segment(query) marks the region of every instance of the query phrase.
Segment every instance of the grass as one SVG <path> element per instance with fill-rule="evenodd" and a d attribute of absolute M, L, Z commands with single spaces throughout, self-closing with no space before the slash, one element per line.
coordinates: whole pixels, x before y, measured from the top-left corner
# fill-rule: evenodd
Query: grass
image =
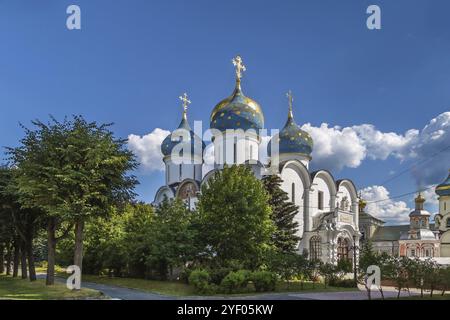
<path fill-rule="evenodd" d="M 133 289 L 141 290 L 147 292 L 173 296 L 197 296 L 199 295 L 192 286 L 182 282 L 176 281 L 166 281 L 150 280 L 131 278 L 112 278 L 105 276 L 83 275 L 82 281 L 116 286 Z M 250 284 L 247 292 L 235 294 L 228 294 L 218 293 L 217 296 L 235 296 L 252 295 L 268 293 L 301 292 L 301 293 L 318 292 L 331 292 L 354 291 L 358 288 L 331 287 L 331 286 L 326 287 L 321 283 L 304 282 L 303 285 L 299 282 L 292 282 L 288 284 L 284 282 L 279 282 L 276 287 L 276 291 L 258 293 L 253 290 Z M 63 277 L 67 277 L 67 275 L 62 273 L 57 275 Z"/>
<path fill-rule="evenodd" d="M 194 287 L 183 282 L 177 281 L 167 281 L 149 280 L 137 278 L 123 278 L 93 275 L 82 275 L 82 281 L 140 290 L 147 292 L 165 295 L 186 297 L 187 296 L 199 296 Z M 302 285 L 299 281 L 291 281 L 290 283 L 282 282 L 277 283 L 275 291 L 258 293 L 254 291 L 252 285 L 249 285 L 248 290 L 242 293 L 230 294 L 219 293 L 215 296 L 236 296 L 255 295 L 267 293 L 276 293 L 299 292 L 303 293 L 318 292 L 331 292 L 354 291 L 359 290 L 356 288 L 334 287 L 330 286 L 325 287 L 323 283 L 304 282 Z M 66 279 L 68 275 L 63 268 L 55 265 L 55 270 L 56 276 Z M 39 267 L 36 272 L 46 273 L 46 268 Z"/>
<path fill-rule="evenodd" d="M 91 299 L 99 299 L 105 297 L 98 291 L 85 288 L 78 291 L 74 291 L 68 290 L 64 284 L 56 283 L 52 286 L 46 286 L 44 280 L 39 280 L 32 282 L 26 279 L 14 278 L 4 275 L 0 275 L 0 300 L 68 300 Z"/>

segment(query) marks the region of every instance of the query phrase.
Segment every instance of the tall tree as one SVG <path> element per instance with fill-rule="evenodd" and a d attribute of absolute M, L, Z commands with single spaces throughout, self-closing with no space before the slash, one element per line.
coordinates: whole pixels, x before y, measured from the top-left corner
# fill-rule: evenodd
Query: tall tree
<path fill-rule="evenodd" d="M 198 204 L 198 214 L 199 236 L 205 251 L 210 253 L 211 259 L 215 260 L 222 266 L 234 260 L 240 262 L 247 268 L 256 268 L 261 261 L 263 255 L 270 246 L 270 237 L 274 229 L 273 223 L 270 218 L 271 210 L 269 203 L 269 198 L 261 182 L 256 178 L 247 166 L 232 166 L 216 172 L 202 188 Z"/>
<path fill-rule="evenodd" d="M 155 213 L 151 230 L 153 231 L 149 234 L 150 251 L 147 260 L 148 265 L 153 269 L 158 270 L 159 275 L 162 279 L 166 279 L 168 273 L 172 271 L 174 267 L 184 266 L 187 262 L 192 260 L 196 252 L 195 245 L 196 231 L 192 226 L 193 214 L 181 199 L 169 200 L 165 199 L 157 208 Z"/>
<path fill-rule="evenodd" d="M 287 193 L 281 189 L 282 179 L 277 175 L 271 175 L 263 177 L 262 182 L 269 196 L 269 204 L 272 209 L 271 219 L 272 219 L 276 228 L 272 236 L 272 240 L 275 246 L 282 252 L 294 252 L 297 248 L 300 239 L 297 235 L 299 225 L 294 219 L 298 212 L 299 207 L 290 201 Z"/>
<path fill-rule="evenodd" d="M 27 278 L 28 274 L 31 281 L 36 280 L 36 275 L 34 263 L 33 241 L 35 237 L 35 232 L 39 224 L 39 220 L 41 215 L 40 211 L 36 209 L 22 208 L 19 202 L 19 196 L 14 177 L 18 170 L 3 165 L 0 169 L 0 198 L 1 206 L 0 210 L 3 210 L 3 219 L 5 224 L 5 228 L 9 228 L 10 239 L 14 239 L 13 243 L 14 247 L 14 270 L 13 275 L 17 275 L 17 265 L 20 260 L 22 271 L 22 278 Z"/>
<path fill-rule="evenodd" d="M 134 176 L 126 175 L 131 170 L 137 167 L 137 163 L 133 154 L 125 148 L 126 140 L 115 138 L 109 129 L 112 124 L 105 124 L 99 125 L 95 122 L 88 122 L 80 116 L 73 116 L 71 120 L 65 119 L 62 123 L 53 118 L 46 124 L 37 120 L 32 122 L 36 130 L 25 129 L 25 135 L 19 147 L 7 149 L 11 159 L 18 168 L 18 174 L 16 179 L 22 205 L 29 208 L 39 208 L 48 216 L 47 228 L 48 232 L 48 257 L 47 284 L 53 284 L 53 279 L 57 235 L 57 231 L 61 225 L 67 224 L 67 230 L 71 230 L 71 224 L 75 224 L 75 242 L 74 263 L 82 269 L 84 226 L 86 219 L 94 215 L 106 215 L 110 212 L 111 206 L 123 203 L 134 197 L 133 189 L 137 182 Z"/>

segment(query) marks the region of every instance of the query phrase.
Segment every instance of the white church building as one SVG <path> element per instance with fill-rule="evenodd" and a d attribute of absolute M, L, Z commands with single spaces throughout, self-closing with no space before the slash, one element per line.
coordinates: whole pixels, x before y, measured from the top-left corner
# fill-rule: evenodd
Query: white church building
<path fill-rule="evenodd" d="M 233 61 L 236 68 L 236 81 L 233 93 L 221 101 L 213 108 L 210 119 L 210 128 L 213 132 L 214 158 L 214 167 L 205 173 L 203 164 L 205 145 L 198 135 L 193 132 L 187 118 L 187 106 L 190 102 L 186 95 L 180 97 L 183 102 L 184 110 L 181 122 L 178 128 L 163 141 L 161 148 L 165 165 L 165 184 L 159 188 L 155 196 L 154 205 L 158 205 L 166 198 L 171 199 L 177 197 L 183 199 L 190 208 L 194 208 L 201 188 L 217 170 L 221 170 L 224 165 L 243 164 L 250 165 L 256 177 L 261 178 L 267 174 L 278 174 L 283 181 L 282 188 L 299 208 L 295 219 L 299 225 L 298 235 L 301 239 L 298 245 L 298 252 L 308 254 L 309 259 L 319 259 L 325 262 L 337 263 L 341 259 L 353 259 L 353 248 L 359 244 L 358 197 L 357 191 L 352 181 L 347 179 L 337 180 L 326 170 L 310 171 L 311 154 L 313 149 L 313 139 L 294 121 L 292 96 L 289 92 L 289 110 L 286 123 L 279 133 L 273 136 L 267 147 L 268 162 L 264 165 L 261 161 L 260 147 L 262 140 L 260 130 L 264 128 L 264 115 L 261 106 L 254 100 L 244 95 L 241 85 L 242 72 L 246 69 L 238 55 Z M 192 157 L 187 157 L 174 148 L 187 142 Z M 174 159 L 174 153 L 190 160 L 180 163 Z M 183 138 L 180 144 L 183 133 L 187 140 Z"/>

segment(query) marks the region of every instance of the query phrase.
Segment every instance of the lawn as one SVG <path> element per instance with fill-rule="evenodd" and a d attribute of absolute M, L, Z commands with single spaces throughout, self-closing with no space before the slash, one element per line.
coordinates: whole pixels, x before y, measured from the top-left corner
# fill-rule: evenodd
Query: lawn
<path fill-rule="evenodd" d="M 111 278 L 106 276 L 84 275 L 83 274 L 82 281 L 104 284 L 140 290 L 153 293 L 157 293 L 165 295 L 176 296 L 197 296 L 199 295 L 192 286 L 178 281 L 164 281 L 150 280 L 131 278 Z M 355 288 L 331 287 L 330 286 L 326 287 L 321 283 L 304 282 L 303 285 L 299 282 L 292 282 L 289 284 L 281 282 L 277 284 L 275 292 L 279 293 L 288 292 L 300 292 L 304 293 L 311 292 L 329 292 L 352 291 L 358 290 Z M 254 292 L 254 290 L 250 284 L 248 291 L 244 293 L 234 294 L 228 294 L 218 293 L 217 296 L 229 296 L 238 295 L 236 296 L 262 294 Z M 65 277 L 67 275 L 59 273 L 58 276 Z"/>
<path fill-rule="evenodd" d="M 44 280 L 39 280 L 32 282 L 26 279 L 14 278 L 4 275 L 0 275 L 0 300 L 50 300 L 61 299 L 65 300 L 84 299 L 100 299 L 105 297 L 98 291 L 89 289 L 83 289 L 79 291 L 71 291 L 66 288 L 65 284 L 55 283 L 55 286 L 46 286 Z"/>
<path fill-rule="evenodd" d="M 429 293 L 425 294 L 423 298 L 420 297 L 420 295 L 416 296 L 405 297 L 401 297 L 400 300 L 450 300 L 450 294 L 445 294 L 443 297 L 440 292 L 435 292 L 432 298 L 430 297 Z M 390 298 L 386 300 L 397 300 L 397 298 Z"/>

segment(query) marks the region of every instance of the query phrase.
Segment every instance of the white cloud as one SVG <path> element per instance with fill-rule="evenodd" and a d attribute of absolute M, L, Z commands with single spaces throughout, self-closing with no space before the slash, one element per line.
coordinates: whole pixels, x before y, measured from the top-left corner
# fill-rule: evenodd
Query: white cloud
<path fill-rule="evenodd" d="M 450 112 L 446 112 L 433 119 L 421 130 L 411 129 L 402 134 L 391 132 L 382 132 L 372 125 L 368 124 L 357 125 L 343 128 L 338 126 L 331 127 L 324 122 L 320 127 L 315 127 L 308 123 L 301 128 L 310 133 L 314 141 L 313 158 L 312 165 L 316 168 L 323 168 L 338 172 L 345 167 L 358 168 L 365 159 L 380 160 L 386 160 L 390 155 L 402 161 L 410 161 L 417 164 L 417 169 L 411 170 L 420 188 L 426 185 L 435 184 L 443 180 L 449 167 L 450 159 Z"/>
<path fill-rule="evenodd" d="M 171 132 L 161 129 L 157 128 L 150 133 L 146 135 L 142 136 L 131 134 L 128 137 L 128 146 L 130 150 L 134 152 L 138 159 L 143 169 L 149 171 L 160 171 L 164 170 L 164 165 L 162 160 L 163 156 L 161 152 L 161 145 L 163 141 Z"/>
<path fill-rule="evenodd" d="M 389 198 L 389 191 L 385 187 L 381 186 L 374 185 L 363 189 L 361 191 L 362 198 L 366 200 L 367 202 L 366 212 L 390 224 L 404 224 L 409 222 L 409 213 L 413 210 L 408 207 L 407 202 L 401 201 L 396 201 Z"/>

